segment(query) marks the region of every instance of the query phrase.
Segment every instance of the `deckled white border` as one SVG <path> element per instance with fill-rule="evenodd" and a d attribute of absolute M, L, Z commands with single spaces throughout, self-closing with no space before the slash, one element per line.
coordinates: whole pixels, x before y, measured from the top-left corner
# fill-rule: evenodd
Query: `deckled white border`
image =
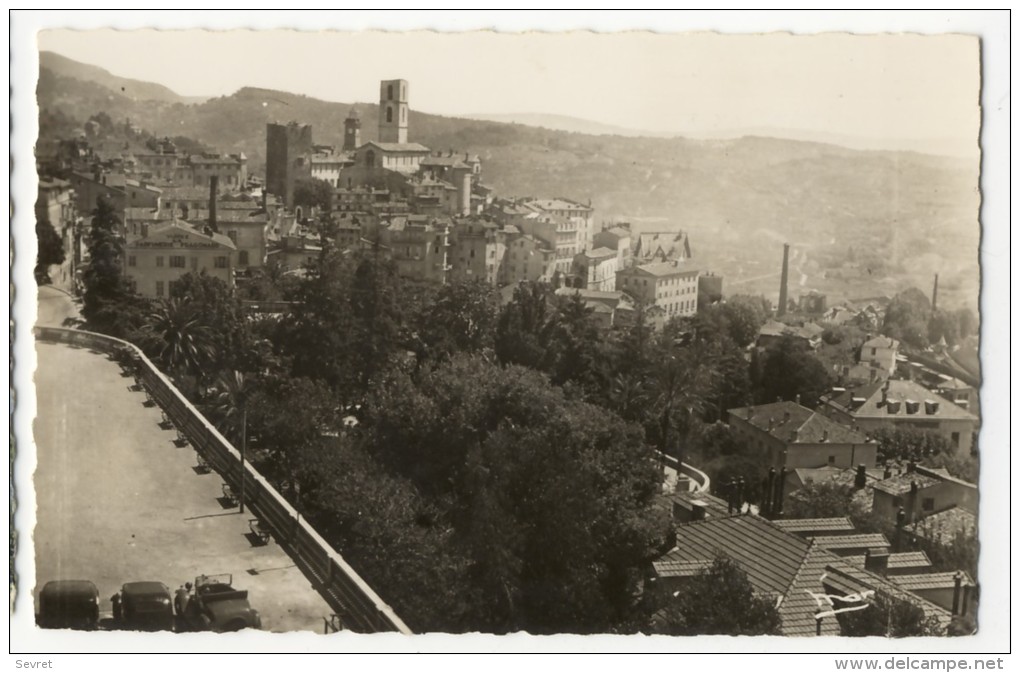
<path fill-rule="evenodd" d="M 981 487 L 982 559 L 981 633 L 977 638 L 916 641 L 697 638 L 691 639 L 556 636 L 548 638 L 428 635 L 409 639 L 390 635 L 365 637 L 344 634 L 326 639 L 308 634 L 124 638 L 124 634 L 47 634 L 43 638 L 31 629 L 31 597 L 22 590 L 10 631 L 12 652 L 87 651 L 110 649 L 125 652 L 261 651 L 320 652 L 510 652 L 514 651 L 573 652 L 831 652 L 1002 652 L 1009 648 L 1009 471 L 1009 390 L 1005 363 L 1009 358 L 1007 311 L 1009 250 L 1008 81 L 1009 15 L 991 12 L 669 12 L 443 12 L 375 11 L 314 13 L 158 11 L 16 12 L 11 17 L 11 69 L 14 169 L 12 173 L 14 254 L 16 368 L 13 381 L 18 392 L 14 426 L 20 458 L 16 473 L 19 485 L 21 545 L 27 545 L 34 518 L 30 487 L 35 455 L 29 444 L 35 408 L 32 380 L 35 354 L 30 330 L 36 315 L 32 270 L 36 249 L 32 209 L 36 188 L 32 149 L 37 130 L 34 90 L 38 63 L 34 33 L 45 27 L 104 28 L 296 28 L 306 30 L 415 29 L 466 30 L 495 28 L 501 31 L 591 29 L 604 32 L 638 29 L 672 32 L 712 30 L 727 32 L 961 32 L 981 35 L 983 40 L 983 230 L 982 358 L 985 380 L 982 400 L 984 461 Z M 199 664 L 206 667 L 289 665 L 276 658 L 237 661 L 164 658 L 102 657 L 102 661 L 55 656 L 10 656 L 12 669 L 16 659 L 61 662 L 123 670 L 151 669 L 168 670 Z M 642 659 L 644 666 L 777 665 L 777 660 L 746 659 L 724 663 L 708 655 L 666 662 Z M 782 658 L 784 668 L 833 669 L 832 657 Z M 30 583 L 35 569 L 29 554 L 19 554 L 17 572 Z M 296 665 L 381 665 L 380 661 L 313 661 L 298 659 Z M 421 660 L 394 662 L 398 665 L 422 666 Z M 494 666 L 497 661 L 489 659 L 476 665 Z"/>

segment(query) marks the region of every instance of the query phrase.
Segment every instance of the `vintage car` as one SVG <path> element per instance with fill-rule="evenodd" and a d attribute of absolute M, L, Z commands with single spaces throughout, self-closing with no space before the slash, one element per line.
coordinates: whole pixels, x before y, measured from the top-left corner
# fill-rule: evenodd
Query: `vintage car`
<path fill-rule="evenodd" d="M 178 630 L 225 632 L 238 631 L 246 628 L 261 629 L 261 620 L 258 612 L 249 606 L 247 590 L 235 590 L 232 585 L 232 576 L 227 574 L 211 576 L 202 575 L 195 579 L 194 585 L 188 582 L 177 590 L 175 598 L 175 607 L 178 619 Z"/>
<path fill-rule="evenodd" d="M 39 611 L 37 617 L 37 623 L 41 628 L 60 629 L 95 630 L 99 624 L 99 595 L 95 584 L 86 580 L 58 580 L 48 582 L 39 593 Z"/>
<path fill-rule="evenodd" d="M 139 581 L 124 584 L 119 592 L 112 597 L 113 616 L 118 628 L 126 630 L 145 631 L 173 631 L 175 624 L 174 611 L 169 588 L 161 582 L 149 581 Z"/>

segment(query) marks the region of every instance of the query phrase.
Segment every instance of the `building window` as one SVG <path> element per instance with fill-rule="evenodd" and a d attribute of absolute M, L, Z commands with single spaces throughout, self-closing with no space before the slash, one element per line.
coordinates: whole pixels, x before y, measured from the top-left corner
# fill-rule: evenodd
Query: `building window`
<path fill-rule="evenodd" d="M 190 258 L 191 264 L 191 270 L 193 271 L 197 271 L 198 269 L 198 257 L 193 256 Z"/>
<path fill-rule="evenodd" d="M 893 499 L 893 507 L 898 508 L 903 506 L 903 498 L 900 496 L 895 496 Z"/>
<path fill-rule="evenodd" d="M 388 84 L 387 89 L 387 100 L 392 100 L 393 98 L 393 86 Z"/>
<path fill-rule="evenodd" d="M 832 455 L 828 456 L 828 462 L 830 465 L 834 465 L 836 461 L 836 456 Z"/>
<path fill-rule="evenodd" d="M 244 250 L 240 250 L 238 254 L 239 264 L 242 266 L 247 266 L 249 262 L 248 251 Z"/>
<path fill-rule="evenodd" d="M 951 435 L 951 441 L 954 447 L 960 448 L 960 432 L 952 432 Z"/>
<path fill-rule="evenodd" d="M 214 268 L 228 268 L 228 258 L 225 256 L 217 256 L 214 260 Z"/>
<path fill-rule="evenodd" d="M 157 256 L 156 259 L 156 267 L 163 267 L 164 265 L 164 257 L 162 256 Z"/>
<path fill-rule="evenodd" d="M 236 244 L 237 242 L 237 237 L 238 233 L 237 230 L 228 230 L 227 235 L 230 240 L 234 243 Z"/>
<path fill-rule="evenodd" d="M 386 120 L 388 123 L 393 121 L 393 109 L 390 107 L 387 108 L 386 116 Z"/>
<path fill-rule="evenodd" d="M 934 498 L 924 498 L 922 501 L 922 507 L 924 511 L 930 512 L 934 510 Z"/>
<path fill-rule="evenodd" d="M 186 264 L 184 256 L 173 255 L 169 257 L 169 266 L 172 268 L 185 268 Z"/>
<path fill-rule="evenodd" d="M 156 297 L 164 297 L 164 281 L 156 281 Z"/>
<path fill-rule="evenodd" d="M 130 267 L 135 267 L 136 265 L 136 257 L 134 256 L 128 256 L 127 261 L 127 265 Z"/>

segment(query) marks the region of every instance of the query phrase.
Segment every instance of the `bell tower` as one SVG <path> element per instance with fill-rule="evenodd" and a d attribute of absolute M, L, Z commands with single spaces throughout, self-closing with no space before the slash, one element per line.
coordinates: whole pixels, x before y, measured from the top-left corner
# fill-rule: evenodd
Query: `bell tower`
<path fill-rule="evenodd" d="M 352 106 L 347 117 L 344 122 L 344 127 L 345 131 L 344 136 L 343 151 L 353 151 L 362 144 L 360 135 L 361 125 L 360 116 L 356 108 Z"/>
<path fill-rule="evenodd" d="M 407 80 L 382 80 L 380 87 L 379 120 L 379 141 L 383 143 L 393 143 L 406 144 L 408 140 L 408 85 Z"/>

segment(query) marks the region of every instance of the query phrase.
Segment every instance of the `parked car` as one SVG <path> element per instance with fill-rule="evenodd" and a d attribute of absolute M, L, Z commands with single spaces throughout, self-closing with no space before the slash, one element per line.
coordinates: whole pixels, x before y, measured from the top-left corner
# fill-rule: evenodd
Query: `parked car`
<path fill-rule="evenodd" d="M 119 592 L 111 598 L 114 619 L 119 628 L 126 630 L 145 631 L 173 631 L 175 623 L 174 611 L 169 588 L 161 582 L 149 581 L 139 581 L 124 584 Z"/>
<path fill-rule="evenodd" d="M 194 585 L 189 582 L 178 589 L 175 596 L 175 609 L 177 614 L 179 630 L 226 632 L 252 628 L 256 629 L 261 628 L 261 620 L 258 612 L 251 607 L 248 601 L 248 590 L 235 590 L 232 585 L 232 575 L 227 574 L 211 576 L 202 575 L 196 578 Z"/>
<path fill-rule="evenodd" d="M 39 593 L 39 610 L 36 623 L 42 628 L 59 629 L 95 630 L 99 627 L 99 595 L 95 584 L 86 580 L 55 580 L 47 583 Z"/>

